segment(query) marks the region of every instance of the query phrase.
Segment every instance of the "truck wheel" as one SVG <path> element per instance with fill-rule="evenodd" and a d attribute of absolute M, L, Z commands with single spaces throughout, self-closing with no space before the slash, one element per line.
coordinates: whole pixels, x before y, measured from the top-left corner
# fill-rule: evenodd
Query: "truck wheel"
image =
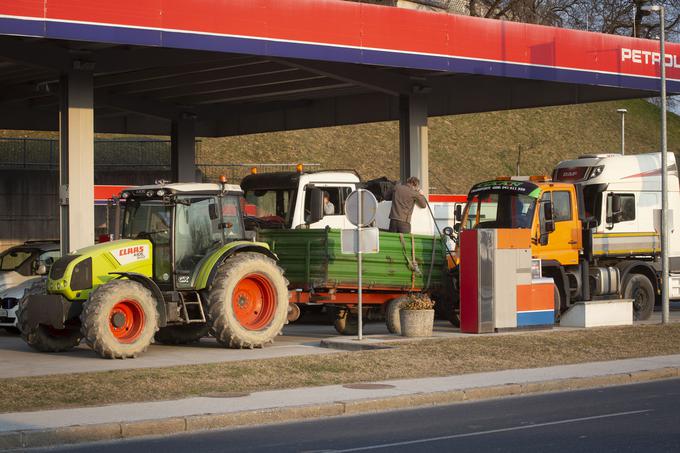
<path fill-rule="evenodd" d="M 81 331 L 86 341 L 97 354 L 104 358 L 115 359 L 133 358 L 144 352 L 153 341 L 154 334 L 158 331 L 158 315 L 156 307 L 156 300 L 150 291 L 140 283 L 134 281 L 116 279 L 100 286 L 91 294 L 89 300 L 85 304 L 80 317 L 82 326 Z"/>
<path fill-rule="evenodd" d="M 645 320 L 649 319 L 653 310 L 655 303 L 655 293 L 653 285 L 645 275 L 641 274 L 630 274 L 625 278 L 623 285 L 623 297 L 626 299 L 633 299 L 633 316 L 635 320 Z"/>
<path fill-rule="evenodd" d="M 283 271 L 274 260 L 259 253 L 240 253 L 227 259 L 218 269 L 208 300 L 208 321 L 211 332 L 221 345 L 232 348 L 248 348 L 261 347 L 266 343 L 273 342 L 274 338 L 281 333 L 283 327 L 287 322 L 289 304 L 288 299 L 287 281 L 283 275 Z"/>
<path fill-rule="evenodd" d="M 349 310 L 339 310 L 336 318 L 334 322 L 334 326 L 337 332 L 343 335 L 358 335 L 358 315 L 349 312 Z"/>
<path fill-rule="evenodd" d="M 179 325 L 167 326 L 159 329 L 155 336 L 155 341 L 164 344 L 172 345 L 187 344 L 197 342 L 202 338 L 208 335 L 209 329 L 208 324 L 191 324 L 187 325 Z"/>
<path fill-rule="evenodd" d="M 558 323 L 561 317 L 561 310 L 562 306 L 560 293 L 558 288 L 557 285 L 553 285 L 554 291 L 553 290 L 554 296 L 554 319 L 555 323 Z"/>
<path fill-rule="evenodd" d="M 388 331 L 393 334 L 401 335 L 400 314 L 401 309 L 408 299 L 405 297 L 398 297 L 387 302 L 386 311 L 385 309 L 386 324 Z"/>

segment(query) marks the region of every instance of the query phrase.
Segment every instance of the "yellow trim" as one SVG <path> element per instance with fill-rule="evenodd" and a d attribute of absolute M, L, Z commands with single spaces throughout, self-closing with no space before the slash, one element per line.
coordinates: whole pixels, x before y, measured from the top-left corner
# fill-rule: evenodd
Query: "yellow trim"
<path fill-rule="evenodd" d="M 594 255 L 598 255 L 621 254 L 627 254 L 648 253 L 659 253 L 661 249 L 638 249 L 634 250 L 626 249 L 620 249 L 618 250 L 596 251 L 595 250 Z"/>
<path fill-rule="evenodd" d="M 660 235 L 656 232 L 638 233 L 630 232 L 632 233 L 597 233 L 593 234 L 594 239 L 595 238 L 621 237 L 642 237 L 653 236 L 655 237 Z"/>

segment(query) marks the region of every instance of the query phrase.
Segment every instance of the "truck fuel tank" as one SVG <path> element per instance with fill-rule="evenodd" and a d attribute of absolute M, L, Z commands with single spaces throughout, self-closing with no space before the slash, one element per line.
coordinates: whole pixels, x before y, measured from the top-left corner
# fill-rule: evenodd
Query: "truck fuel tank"
<path fill-rule="evenodd" d="M 618 294 L 621 285 L 619 269 L 614 267 L 591 267 L 589 274 L 590 291 L 593 296 Z"/>

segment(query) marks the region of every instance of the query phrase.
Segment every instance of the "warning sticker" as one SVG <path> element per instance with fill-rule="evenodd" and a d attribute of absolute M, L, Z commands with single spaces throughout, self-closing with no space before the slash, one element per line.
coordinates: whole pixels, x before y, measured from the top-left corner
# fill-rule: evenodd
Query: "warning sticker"
<path fill-rule="evenodd" d="M 141 244 L 139 245 L 129 246 L 118 249 L 113 250 L 110 252 L 114 258 L 119 264 L 123 265 L 131 263 L 138 261 L 146 260 L 149 256 L 149 249 L 148 245 Z"/>

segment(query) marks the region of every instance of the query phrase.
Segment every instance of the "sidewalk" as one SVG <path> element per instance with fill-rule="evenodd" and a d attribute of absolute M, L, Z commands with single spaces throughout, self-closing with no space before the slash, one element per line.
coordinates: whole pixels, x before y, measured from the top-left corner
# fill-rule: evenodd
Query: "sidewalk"
<path fill-rule="evenodd" d="M 0 414 L 0 449 L 25 448 L 150 435 L 174 434 L 202 430 L 368 412 L 440 404 L 524 394 L 622 384 L 680 376 L 680 355 L 672 355 L 604 362 L 597 362 L 532 369 L 511 370 L 442 377 L 387 381 L 348 385 L 337 385 L 259 392 L 251 394 L 222 394 L 178 400 L 32 412 Z"/>

